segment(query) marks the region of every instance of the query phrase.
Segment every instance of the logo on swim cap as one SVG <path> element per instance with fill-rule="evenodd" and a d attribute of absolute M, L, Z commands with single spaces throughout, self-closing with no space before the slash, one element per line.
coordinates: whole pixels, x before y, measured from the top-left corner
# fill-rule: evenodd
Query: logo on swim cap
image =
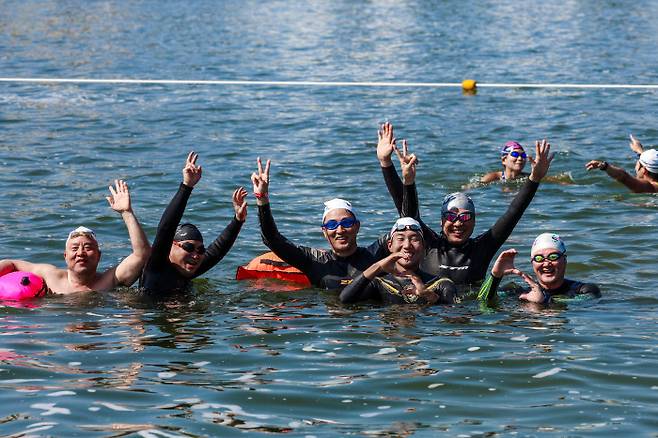
<path fill-rule="evenodd" d="M 455 192 L 445 196 L 442 206 L 442 215 L 449 211 L 455 209 L 466 210 L 474 214 L 475 210 L 474 204 L 470 197 L 465 194 L 461 192 Z"/>
<path fill-rule="evenodd" d="M 639 161 L 649 172 L 654 173 L 658 173 L 658 151 L 655 149 L 648 149 L 643 152 L 640 156 Z"/>
<path fill-rule="evenodd" d="M 511 151 L 515 149 L 519 149 L 524 150 L 523 146 L 519 143 L 515 141 L 508 141 L 503 147 L 501 150 L 501 157 L 504 157 L 508 155 Z"/>
<path fill-rule="evenodd" d="M 174 238 L 175 241 L 179 241 L 192 240 L 203 242 L 203 238 L 201 233 L 196 226 L 190 223 L 185 223 L 179 225 L 176 230 Z"/>
<path fill-rule="evenodd" d="M 531 256 L 534 255 L 538 251 L 545 249 L 554 249 L 562 254 L 566 254 L 566 246 L 564 242 L 559 235 L 552 233 L 543 233 L 536 237 L 533 243 L 531 250 Z"/>
<path fill-rule="evenodd" d="M 354 217 L 356 220 L 356 215 L 354 210 L 350 202 L 339 198 L 335 198 L 328 201 L 324 202 L 324 210 L 322 218 L 323 223 L 327 214 L 331 211 L 337 209 L 344 209 L 349 211 Z"/>

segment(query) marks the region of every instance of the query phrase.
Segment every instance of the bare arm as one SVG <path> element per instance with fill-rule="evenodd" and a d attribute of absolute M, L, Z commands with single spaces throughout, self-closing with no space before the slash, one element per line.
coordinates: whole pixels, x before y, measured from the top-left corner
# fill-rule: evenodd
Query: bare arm
<path fill-rule="evenodd" d="M 128 230 L 132 248 L 132 253 L 127 257 L 114 269 L 113 276 L 113 286 L 120 285 L 129 286 L 137 280 L 150 254 L 150 246 L 147 238 L 132 209 L 128 187 L 124 181 L 120 180 L 115 180 L 115 188 L 109 187 L 111 194 L 107 199 L 111 208 L 121 214 Z M 110 270 L 106 272 L 112 272 L 112 268 Z"/>
<path fill-rule="evenodd" d="M 605 161 L 593 160 L 586 164 L 587 170 L 599 169 L 607 173 L 611 177 L 624 185 L 635 193 L 653 193 L 657 191 L 657 188 L 650 182 L 632 176 L 622 168 L 609 164 Z"/>
<path fill-rule="evenodd" d="M 500 180 L 501 178 L 501 173 L 503 172 L 498 171 L 494 171 L 488 173 L 481 177 L 480 182 L 483 183 L 488 183 Z"/>
<path fill-rule="evenodd" d="M 38 264 L 20 260 L 11 260 L 7 259 L 5 260 L 0 260 L 0 276 L 16 271 L 21 271 L 30 272 L 40 276 L 45 279 L 50 278 L 60 270 L 53 265 L 47 264 Z"/>

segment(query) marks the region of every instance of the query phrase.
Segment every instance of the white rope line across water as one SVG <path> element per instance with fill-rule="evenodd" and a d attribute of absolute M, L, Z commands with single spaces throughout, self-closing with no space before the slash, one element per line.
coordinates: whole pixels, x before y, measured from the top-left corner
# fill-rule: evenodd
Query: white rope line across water
<path fill-rule="evenodd" d="M 157 79 L 100 79 L 78 78 L 36 78 L 0 77 L 0 82 L 9 83 L 31 83 L 54 84 L 67 83 L 90 84 L 129 84 L 152 85 L 230 85 L 253 86 L 310 87 L 388 87 L 411 88 L 444 88 L 457 87 L 462 88 L 462 83 L 403 82 L 374 82 L 340 81 L 267 81 L 245 80 L 179 80 Z M 540 83 L 477 83 L 477 88 L 543 88 L 566 89 L 658 89 L 658 84 L 562 84 Z"/>

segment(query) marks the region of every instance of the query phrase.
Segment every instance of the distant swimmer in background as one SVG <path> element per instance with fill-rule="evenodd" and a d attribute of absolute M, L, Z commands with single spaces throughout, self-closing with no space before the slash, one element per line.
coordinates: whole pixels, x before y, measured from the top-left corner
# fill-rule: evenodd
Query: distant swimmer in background
<path fill-rule="evenodd" d="M 523 147 L 520 143 L 514 141 L 510 141 L 505 144 L 501 150 L 501 160 L 503 168 L 502 171 L 496 171 L 487 173 L 481 178 L 480 182 L 485 183 L 489 183 L 497 181 L 505 182 L 529 176 L 529 174 L 522 172 L 528 159 L 532 160 L 532 158 L 527 155 Z"/>
<path fill-rule="evenodd" d="M 635 166 L 635 176 L 631 175 L 623 169 L 617 166 L 610 164 L 606 161 L 595 160 L 589 161 L 586 165 L 587 170 L 598 169 L 605 172 L 611 177 L 618 181 L 635 193 L 654 193 L 658 192 L 658 151 L 655 149 L 649 149 L 645 150 L 640 142 L 630 134 L 630 147 L 638 156 Z"/>
<path fill-rule="evenodd" d="M 551 163 L 550 144 L 545 140 L 536 142 L 536 154 L 530 175 L 524 183 L 506 211 L 490 229 L 474 238 L 472 236 L 475 226 L 475 209 L 473 201 L 466 194 L 458 192 L 444 196 L 441 208 L 441 232 L 437 233 L 420 220 L 418 201 L 415 183 L 417 160 L 415 154 L 408 154 L 408 148 L 405 144 L 401 153 L 396 147 L 392 125 L 388 123 L 380 128 L 377 154 L 387 187 L 401 216 L 413 217 L 419 220 L 423 228 L 426 250 L 426 255 L 421 265 L 422 270 L 434 276 L 451 279 L 460 289 L 461 296 L 473 286 L 479 287 L 485 277 L 490 261 L 509 236 L 532 200 Z M 401 163 L 404 184 L 399 177 L 390 158 L 395 150 Z"/>
<path fill-rule="evenodd" d="M 267 161 L 264 169 L 260 157 L 257 161 L 257 172 L 252 173 L 253 190 L 257 200 L 263 243 L 285 262 L 303 272 L 315 287 L 331 290 L 341 289 L 355 277 L 387 254 L 385 237 L 381 238 L 366 248 L 358 246 L 357 240 L 360 224 L 355 211 L 350 202 L 337 198 L 325 202 L 321 225 L 322 232 L 330 246 L 330 250 L 312 248 L 295 244 L 279 233 L 272 214 L 269 196 L 270 170 L 270 160 Z"/>
<path fill-rule="evenodd" d="M 202 177 L 202 167 L 196 164 L 199 155 L 190 151 L 183 169 L 183 180 L 179 188 L 162 215 L 153 244 L 151 255 L 146 264 L 139 284 L 145 294 L 153 298 L 165 297 L 173 293 L 186 292 L 191 285 L 191 280 L 213 268 L 229 251 L 237 238 L 247 216 L 246 190 L 241 186 L 233 192 L 232 199 L 234 214 L 231 221 L 222 232 L 209 246 L 205 247 L 202 235 L 198 228 L 190 223 L 180 223 L 188 201 L 193 189 Z"/>
<path fill-rule="evenodd" d="M 390 231 L 387 246 L 391 254 L 380 261 L 376 262 L 359 275 L 347 286 L 341 291 L 340 300 L 344 303 L 351 303 L 373 299 L 389 304 L 419 304 L 423 305 L 438 304 L 452 304 L 455 300 L 456 291 L 454 283 L 449 279 L 444 278 L 439 279 L 421 270 L 420 265 L 425 253 L 422 227 L 414 218 L 404 217 L 396 221 Z"/>
<path fill-rule="evenodd" d="M 116 266 L 108 269 L 102 273 L 96 272 L 101 258 L 101 252 L 96 235 L 91 229 L 81 226 L 71 231 L 68 235 L 65 246 L 64 257 L 66 264 L 66 269 L 61 269 L 49 264 L 40 264 L 19 260 L 0 260 L 0 276 L 13 271 L 22 271 L 31 272 L 42 277 L 51 292 L 62 294 L 93 291 L 105 291 L 113 289 L 119 286 L 130 286 L 137 280 L 149 255 L 150 247 L 146 236 L 132 210 L 130 195 L 127 184 L 122 180 L 115 180 L 115 187 L 109 186 L 110 196 L 106 198 L 114 211 L 120 213 L 127 227 L 132 247 L 132 252 Z"/>
<path fill-rule="evenodd" d="M 519 295 L 519 299 L 531 302 L 545 304 L 560 300 L 586 296 L 596 298 L 602 296 L 597 285 L 566 279 L 565 274 L 567 263 L 567 254 L 565 242 L 556 234 L 542 233 L 534 240 L 531 250 L 531 263 L 535 275 L 534 279 L 514 266 L 514 259 L 517 254 L 515 249 L 506 250 L 501 253 L 495 262 L 490 275 L 480 290 L 478 299 L 491 303 L 496 301 L 497 291 L 503 276 L 512 274 L 520 276 L 530 288 Z"/>

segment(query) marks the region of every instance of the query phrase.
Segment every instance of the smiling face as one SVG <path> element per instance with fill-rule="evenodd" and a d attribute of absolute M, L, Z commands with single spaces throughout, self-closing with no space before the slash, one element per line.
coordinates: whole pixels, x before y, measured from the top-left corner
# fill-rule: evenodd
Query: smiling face
<path fill-rule="evenodd" d="M 503 167 L 515 173 L 520 173 L 523 169 L 526 163 L 527 159 L 522 156 L 526 152 L 521 148 L 514 148 L 506 155 L 502 157 L 502 163 Z M 516 157 L 511 155 L 519 155 Z"/>
<path fill-rule="evenodd" d="M 546 249 L 537 250 L 532 252 L 532 257 L 539 255 L 543 256 L 544 260 L 541 262 L 532 261 L 532 266 L 537 279 L 541 286 L 547 289 L 554 289 L 560 287 L 564 280 L 567 262 L 566 254 L 562 255 L 558 260 L 553 261 L 549 261 L 546 257 L 553 253 L 560 253 L 554 248 L 544 248 Z"/>
<path fill-rule="evenodd" d="M 424 243 L 420 233 L 412 230 L 395 231 L 388 242 L 388 248 L 391 253 L 402 252 L 404 256 L 397 261 L 396 264 L 402 270 L 417 270 L 424 256 Z"/>
<path fill-rule="evenodd" d="M 86 235 L 79 235 L 67 240 L 65 248 L 64 256 L 68 270 L 82 276 L 86 275 L 95 274 L 101 256 L 101 252 L 95 239 Z"/>
<path fill-rule="evenodd" d="M 460 246 L 467 242 L 474 230 L 475 222 L 475 215 L 471 213 L 471 219 L 467 221 L 463 221 L 458 219 L 453 222 L 446 219 L 445 214 L 442 219 L 442 230 L 448 241 L 451 245 Z M 469 213 L 470 210 L 459 208 L 452 208 L 450 211 L 460 214 L 463 213 Z"/>
<path fill-rule="evenodd" d="M 203 242 L 196 240 L 187 240 L 183 241 L 174 241 L 170 249 L 169 260 L 175 269 L 182 275 L 186 277 L 191 277 L 197 269 L 205 256 L 205 252 L 203 246 Z"/>
<path fill-rule="evenodd" d="M 336 228 L 332 230 L 323 227 L 322 231 L 330 246 L 337 255 L 344 257 L 351 255 L 357 250 L 357 236 L 360 226 L 359 222 L 355 222 L 351 227 L 344 227 L 340 225 Z M 350 211 L 345 209 L 333 209 L 328 212 L 323 219 L 325 224 L 332 220 L 339 222 L 345 219 L 355 219 Z"/>

